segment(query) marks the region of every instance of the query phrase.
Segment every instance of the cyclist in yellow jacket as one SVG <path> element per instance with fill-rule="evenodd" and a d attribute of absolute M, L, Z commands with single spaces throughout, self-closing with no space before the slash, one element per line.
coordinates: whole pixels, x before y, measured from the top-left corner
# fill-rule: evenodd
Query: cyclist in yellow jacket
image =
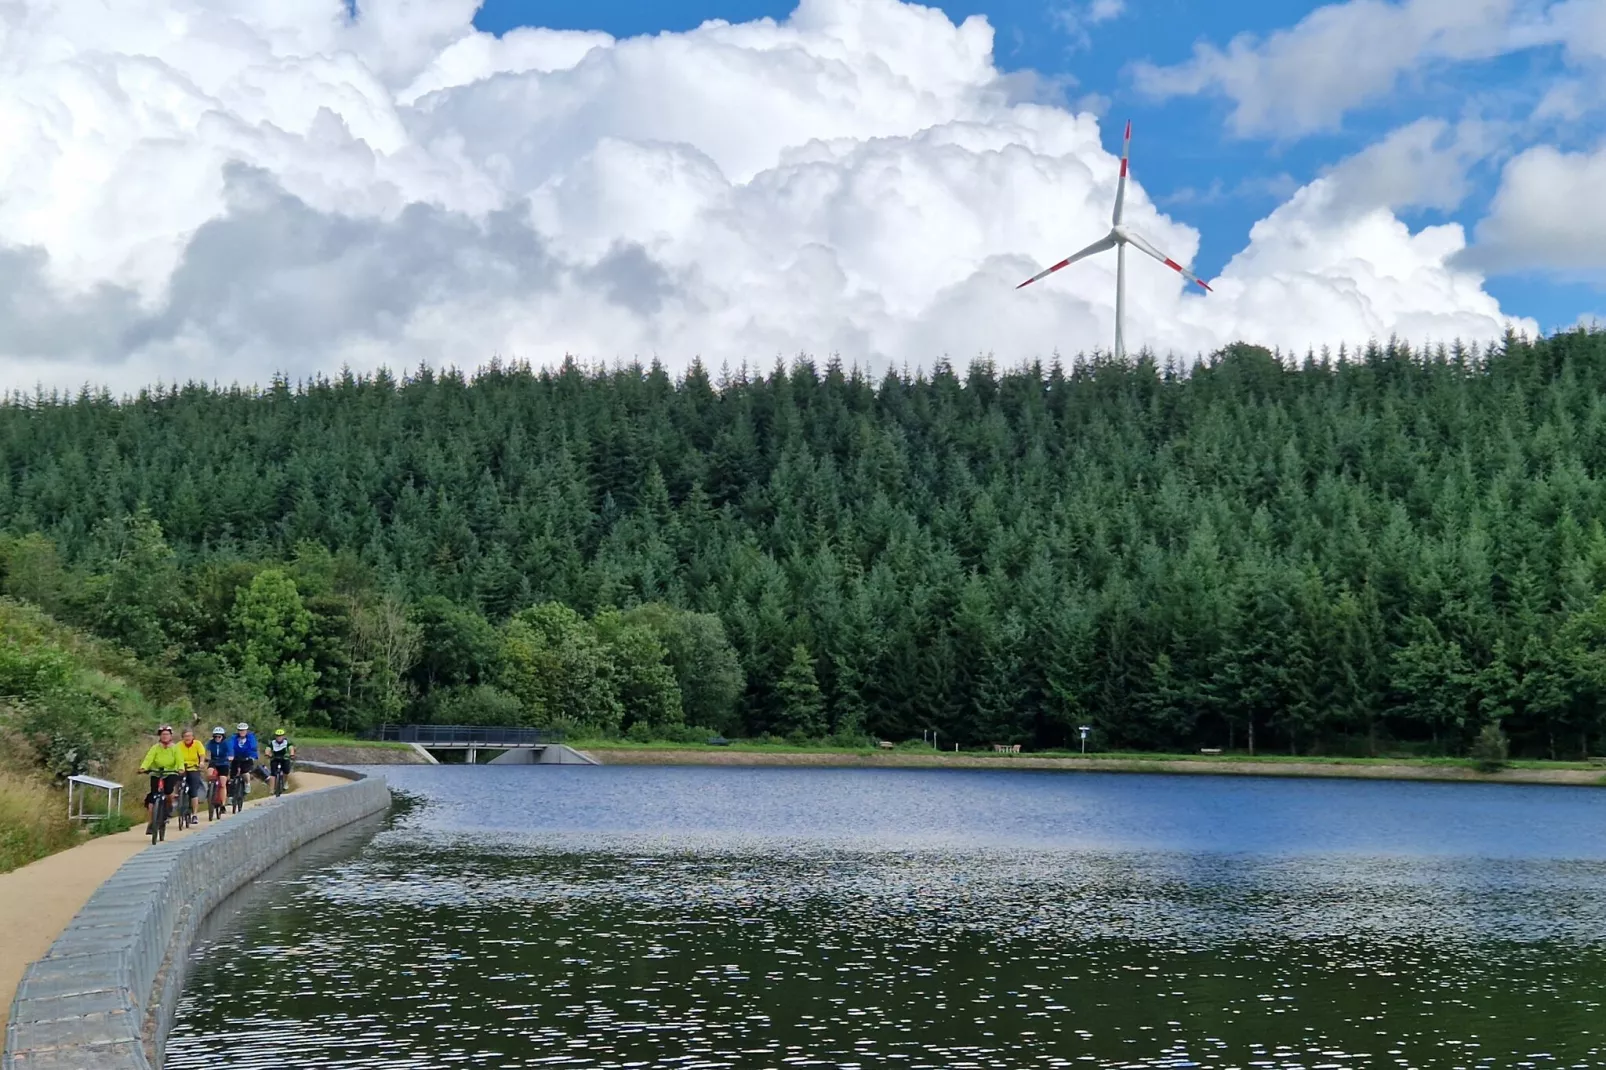
<path fill-rule="evenodd" d="M 195 739 L 193 730 L 187 727 L 182 733 L 182 738 L 178 746 L 183 762 L 183 774 L 189 784 L 189 811 L 193 814 L 196 801 L 203 796 L 203 780 L 201 771 L 208 761 L 205 746 L 199 741 Z"/>
<path fill-rule="evenodd" d="M 140 766 L 140 773 L 150 773 L 150 790 L 145 800 L 148 815 L 147 834 L 151 831 L 154 824 L 153 806 L 156 799 L 164 795 L 168 797 L 168 807 L 172 806 L 172 795 L 176 789 L 178 776 L 182 773 L 184 762 L 183 755 L 173 741 L 173 728 L 169 725 L 164 725 L 159 728 L 158 742 L 148 750 Z"/>

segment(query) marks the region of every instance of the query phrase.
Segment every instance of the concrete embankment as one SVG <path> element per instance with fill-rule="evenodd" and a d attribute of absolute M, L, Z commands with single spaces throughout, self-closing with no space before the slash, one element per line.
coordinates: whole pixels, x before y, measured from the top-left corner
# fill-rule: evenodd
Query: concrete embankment
<path fill-rule="evenodd" d="M 344 746 L 336 744 L 310 744 L 297 747 L 299 759 L 344 766 L 440 764 L 438 759 L 423 745 L 414 743 L 388 747 Z M 482 764 L 600 764 L 582 752 L 561 744 L 552 744 L 540 749 L 513 748 L 504 750 L 493 746 L 479 747 L 475 762 Z M 456 749 L 459 756 L 464 754 L 463 749 Z M 498 756 L 486 758 L 490 753 Z"/>
<path fill-rule="evenodd" d="M 26 968 L 12 1000 L 0 1067 L 4 1070 L 149 1070 L 161 1066 L 166 1036 L 182 986 L 190 943 L 206 916 L 234 891 L 303 844 L 388 807 L 391 797 L 383 778 L 299 762 L 297 772 L 332 774 L 344 782 L 314 791 L 299 791 L 253 806 L 218 823 L 138 852 L 103 882 L 46 951 Z M 28 910 L 29 903 L 7 903 L 9 910 Z"/>
<path fill-rule="evenodd" d="M 1511 768 L 1487 775 L 1465 766 L 1400 763 L 1325 762 L 1319 759 L 1296 761 L 1249 761 L 1226 759 L 1144 759 L 961 754 L 934 752 L 778 752 L 722 750 L 681 750 L 590 747 L 586 751 L 602 764 L 777 766 L 817 766 L 860 768 L 971 768 L 1095 772 L 1375 779 L 1589 786 L 1606 784 L 1606 769 Z"/>
<path fill-rule="evenodd" d="M 297 762 L 311 762 L 342 766 L 435 764 L 435 760 L 423 749 L 414 745 L 402 745 L 391 747 L 361 746 L 346 746 L 335 744 L 309 744 L 297 746 Z"/>

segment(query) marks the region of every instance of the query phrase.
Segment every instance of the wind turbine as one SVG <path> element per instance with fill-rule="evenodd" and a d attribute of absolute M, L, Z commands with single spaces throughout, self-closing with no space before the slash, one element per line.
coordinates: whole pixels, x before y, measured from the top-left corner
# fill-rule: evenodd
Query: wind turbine
<path fill-rule="evenodd" d="M 1130 244 L 1171 268 L 1207 291 L 1212 290 L 1209 285 L 1190 271 L 1167 256 L 1139 235 L 1125 228 L 1122 223 L 1129 164 L 1131 125 L 1130 120 L 1126 124 L 1118 185 L 1110 232 L 1098 241 L 1045 269 L 1019 285 L 1018 290 L 1087 257 L 1115 248 L 1117 252 L 1117 276 L 1114 356 L 1119 360 L 1124 356 L 1123 333 L 1126 246 Z"/>

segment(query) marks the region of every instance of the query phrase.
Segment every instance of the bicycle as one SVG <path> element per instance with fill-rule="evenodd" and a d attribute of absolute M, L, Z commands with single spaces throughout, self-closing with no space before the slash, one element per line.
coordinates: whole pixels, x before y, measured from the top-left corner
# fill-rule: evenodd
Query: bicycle
<path fill-rule="evenodd" d="M 178 825 L 180 832 L 194 825 L 195 821 L 191 792 L 187 776 L 181 774 L 178 779 L 176 810 L 178 817 Z"/>
<path fill-rule="evenodd" d="M 274 784 L 273 794 L 275 798 L 282 796 L 289 773 L 287 768 L 281 772 L 273 772 L 272 777 Z"/>
<path fill-rule="evenodd" d="M 231 772 L 229 779 L 229 798 L 232 812 L 236 814 L 240 812 L 244 804 L 246 784 L 246 773 L 242 772 Z"/>
<path fill-rule="evenodd" d="M 157 793 L 152 805 L 152 819 L 150 829 L 151 840 L 153 845 L 165 840 L 165 835 L 168 813 L 167 794 Z"/>
<path fill-rule="evenodd" d="M 226 813 L 227 801 L 225 793 L 226 785 L 226 777 L 219 776 L 208 783 L 209 822 L 221 818 Z"/>

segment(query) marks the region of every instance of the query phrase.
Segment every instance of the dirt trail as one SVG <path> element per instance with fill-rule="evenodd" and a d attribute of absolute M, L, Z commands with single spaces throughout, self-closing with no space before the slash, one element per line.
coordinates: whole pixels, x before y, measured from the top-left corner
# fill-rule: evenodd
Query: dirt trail
<path fill-rule="evenodd" d="M 99 886 L 128 859 L 144 849 L 162 850 L 166 843 L 203 832 L 209 825 L 203 808 L 200 821 L 193 830 L 178 831 L 176 822 L 170 822 L 164 844 L 152 845 L 142 823 L 125 832 L 96 838 L 0 875 L 0 902 L 6 905 L 0 913 L 0 1031 L 5 1027 L 15 990 L 27 965 L 41 957 Z M 293 772 L 292 780 L 296 793 L 349 783 L 345 778 L 311 772 Z M 246 806 L 269 804 L 274 800 L 264 784 L 255 781 Z"/>

